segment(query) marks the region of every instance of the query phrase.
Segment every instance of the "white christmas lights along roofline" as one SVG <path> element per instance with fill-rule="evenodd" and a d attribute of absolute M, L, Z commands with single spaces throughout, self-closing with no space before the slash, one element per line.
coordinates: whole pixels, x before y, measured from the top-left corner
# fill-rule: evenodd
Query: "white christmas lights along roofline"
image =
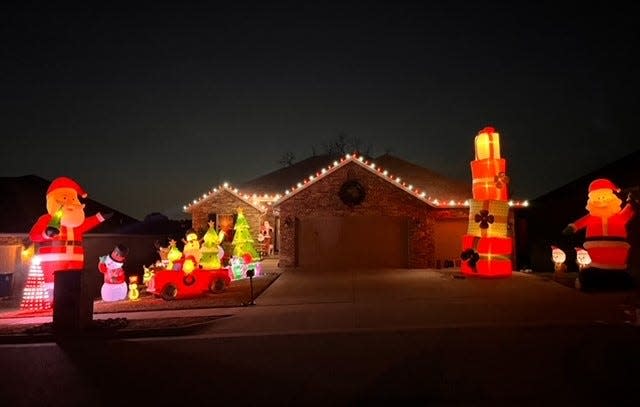
<path fill-rule="evenodd" d="M 183 212 L 189 212 L 192 207 L 199 204 L 214 194 L 225 191 L 235 196 L 249 205 L 262 212 L 267 212 L 267 207 L 255 201 L 259 200 L 261 198 L 265 199 L 268 201 L 272 201 L 278 198 L 279 194 L 272 196 L 265 194 L 261 196 L 254 194 L 241 194 L 238 188 L 233 187 L 227 182 L 222 184 L 205 193 L 204 192 L 200 198 L 194 200 L 190 203 L 183 206 Z"/>
<path fill-rule="evenodd" d="M 463 201 L 447 200 L 441 200 L 437 198 L 433 198 L 417 188 L 410 184 L 403 182 L 401 177 L 395 176 L 387 170 L 377 166 L 376 164 L 367 160 L 361 155 L 353 154 L 347 154 L 340 159 L 335 161 L 327 167 L 323 168 L 314 175 L 311 175 L 300 182 L 290 189 L 286 190 L 282 197 L 273 202 L 274 205 L 278 205 L 309 186 L 350 162 L 354 162 L 392 184 L 431 206 L 439 208 L 460 208 L 469 206 L 469 198 Z M 528 201 L 517 201 L 511 200 L 507 203 L 512 207 L 525 207 L 529 205 Z"/>
<path fill-rule="evenodd" d="M 273 199 L 267 203 L 270 205 L 275 205 L 280 204 L 294 195 L 340 168 L 350 162 L 353 162 L 359 165 L 397 187 L 433 207 L 440 208 L 460 208 L 469 206 L 469 198 L 463 201 L 457 200 L 445 200 L 431 197 L 411 184 L 404 183 L 401 177 L 393 175 L 390 171 L 377 166 L 360 155 L 355 154 L 348 154 L 337 160 L 301 181 L 291 188 L 286 190 L 283 194 L 277 194 L 272 196 L 265 194 L 262 196 L 267 200 Z M 247 194 L 241 195 L 236 188 L 231 188 L 227 182 L 222 185 L 202 195 L 201 199 L 194 199 L 192 203 L 184 206 L 183 209 L 186 213 L 192 206 L 197 204 L 219 190 L 226 190 L 230 192 L 247 203 L 262 211 L 266 211 L 266 207 L 250 201 L 250 197 L 257 199 L 258 195 L 254 194 L 250 196 Z M 525 207 L 529 206 L 528 200 L 520 201 L 508 200 L 509 207 Z"/>

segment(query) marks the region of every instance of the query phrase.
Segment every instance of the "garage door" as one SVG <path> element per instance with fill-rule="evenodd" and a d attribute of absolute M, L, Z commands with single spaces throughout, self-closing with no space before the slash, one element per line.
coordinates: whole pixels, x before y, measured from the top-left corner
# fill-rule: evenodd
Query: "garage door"
<path fill-rule="evenodd" d="M 407 267 L 408 249 L 408 223 L 406 218 L 398 217 L 364 216 L 350 216 L 346 217 L 316 217 L 302 218 L 297 225 L 297 254 L 298 264 L 304 266 L 392 267 Z"/>
<path fill-rule="evenodd" d="M 439 262 L 444 267 L 445 261 L 452 261 L 456 264 L 460 258 L 460 254 L 462 250 L 462 237 L 467 233 L 468 221 L 467 219 L 456 219 L 454 220 L 443 220 L 439 221 L 434 225 L 435 247 L 435 252 L 436 262 Z"/>

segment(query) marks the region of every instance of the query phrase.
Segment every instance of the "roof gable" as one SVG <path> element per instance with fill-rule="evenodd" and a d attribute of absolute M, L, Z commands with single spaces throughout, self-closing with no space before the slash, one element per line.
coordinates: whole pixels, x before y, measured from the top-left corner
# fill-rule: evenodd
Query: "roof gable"
<path fill-rule="evenodd" d="M 354 163 L 364 168 L 389 183 L 409 194 L 417 198 L 426 204 L 434 207 L 441 208 L 464 207 L 469 205 L 469 200 L 459 195 L 446 200 L 436 195 L 432 195 L 431 191 L 424 190 L 405 180 L 400 176 L 366 159 L 364 156 L 356 154 L 347 154 L 339 160 L 334 161 L 333 163 L 317 172 L 315 175 L 311 175 L 298 183 L 290 189 L 286 190 L 283 196 L 275 201 L 273 205 L 278 205 L 323 178 L 331 175 L 331 174 L 349 163 Z M 411 166 L 418 167 L 416 165 L 397 158 L 393 158 L 398 162 L 403 162 Z"/>
<path fill-rule="evenodd" d="M 315 161 L 303 160 L 307 163 L 289 174 L 299 174 L 303 169 L 312 175 L 301 177 L 289 184 L 293 186 L 283 191 L 267 193 L 240 193 L 239 189 L 232 187 L 227 183 L 203 194 L 200 198 L 195 199 L 189 204 L 183 207 L 184 212 L 189 212 L 191 207 L 197 204 L 212 194 L 224 189 L 232 192 L 249 204 L 265 212 L 268 206 L 280 204 L 294 194 L 307 187 L 319 179 L 329 175 L 351 161 L 359 165 L 390 183 L 433 207 L 442 208 L 468 207 L 472 188 L 466 183 L 449 178 L 420 166 L 387 154 L 379 157 L 381 164 L 372 162 L 360 154 L 347 154 L 338 160 L 322 167 L 326 162 L 324 161 L 312 170 L 308 168 L 311 163 L 316 164 L 319 160 L 314 159 L 328 156 L 312 157 Z M 256 186 L 263 185 L 261 180 L 274 178 L 279 170 L 244 184 Z M 509 200 L 510 206 L 528 206 L 528 201 L 519 201 Z M 394 167 L 394 172 L 383 167 L 389 165 Z"/>
<path fill-rule="evenodd" d="M 213 198 L 218 194 L 228 194 L 261 212 L 266 212 L 268 208 L 264 201 L 270 202 L 277 198 L 273 195 L 259 196 L 256 194 L 241 193 L 239 189 L 230 185 L 229 183 L 224 183 L 224 184 L 213 189 L 205 193 L 198 199 L 194 199 L 190 204 L 183 206 L 183 210 L 189 214 L 196 207 L 206 201 Z"/>

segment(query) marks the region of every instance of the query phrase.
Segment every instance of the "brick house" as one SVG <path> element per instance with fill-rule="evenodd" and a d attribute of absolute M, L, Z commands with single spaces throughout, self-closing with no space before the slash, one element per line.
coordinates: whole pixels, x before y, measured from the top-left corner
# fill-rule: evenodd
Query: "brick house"
<path fill-rule="evenodd" d="M 329 162 L 328 156 L 321 155 L 308 158 L 292 165 L 288 166 L 235 186 L 226 183 L 212 189 L 190 204 L 184 207 L 184 211 L 191 215 L 193 228 L 201 237 L 207 229 L 209 220 L 215 221 L 216 230 L 224 230 L 227 236 L 222 245 L 225 252 L 229 252 L 238 208 L 242 208 L 251 230 L 256 239 L 256 248 L 264 253 L 268 253 L 268 247 L 257 241 L 261 228 L 267 220 L 273 228 L 271 242 L 274 252 L 278 252 L 280 223 L 279 218 L 273 210 L 273 204 L 289 186 L 293 185 L 307 174 L 314 173 L 319 168 Z"/>
<path fill-rule="evenodd" d="M 348 155 L 332 163 L 327 156 L 314 157 L 243 184 L 238 189 L 225 185 L 215 189 L 184 209 L 192 215 L 193 227 L 201 231 L 209 219 L 217 218 L 219 224 L 221 214 L 229 219 L 238 207 L 243 207 L 255 235 L 265 219 L 274 226 L 274 242 L 281 267 L 302 265 L 331 266 L 338 265 L 425 268 L 457 265 L 460 253 L 461 238 L 467 231 L 469 213 L 467 200 L 471 194 L 470 183 L 457 181 L 386 153 L 372 162 L 359 155 Z"/>
<path fill-rule="evenodd" d="M 213 190 L 202 200 L 191 205 L 185 209 L 192 217 L 192 227 L 200 237 L 208 230 L 208 221 L 213 221 L 217 230 L 223 230 L 226 237 L 222 244 L 225 253 L 231 253 L 230 246 L 233 236 L 233 228 L 237 218 L 238 208 L 242 209 L 251 231 L 256 237 L 265 221 L 273 221 L 272 211 L 269 210 L 270 197 L 244 195 L 236 188 L 230 187 L 226 184 Z"/>

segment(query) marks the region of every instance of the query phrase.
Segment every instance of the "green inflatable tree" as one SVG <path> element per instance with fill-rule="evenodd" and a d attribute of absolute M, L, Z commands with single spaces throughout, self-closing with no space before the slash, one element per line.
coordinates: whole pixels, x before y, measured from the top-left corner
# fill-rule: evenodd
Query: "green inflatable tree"
<path fill-rule="evenodd" d="M 243 213 L 242 208 L 238 208 L 238 213 L 236 222 L 234 228 L 234 237 L 232 243 L 234 246 L 233 255 L 240 258 L 246 254 L 250 254 L 253 260 L 257 260 L 261 259 L 253 244 L 255 242 L 251 236 L 250 227 Z"/>
<path fill-rule="evenodd" d="M 224 253 L 224 252 L 220 246 L 225 236 L 223 231 L 216 233 L 213 221 L 208 221 L 209 228 L 203 237 L 204 242 L 200 248 L 201 257 L 200 260 L 200 265 L 205 269 L 221 269 L 221 264 L 220 259 Z"/>

